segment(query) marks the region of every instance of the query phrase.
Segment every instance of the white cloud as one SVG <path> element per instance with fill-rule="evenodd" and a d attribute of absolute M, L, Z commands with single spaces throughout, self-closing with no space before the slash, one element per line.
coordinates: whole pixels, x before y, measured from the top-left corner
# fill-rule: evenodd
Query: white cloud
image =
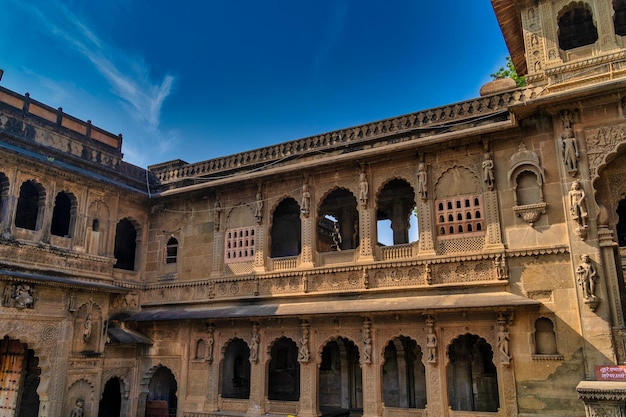
<path fill-rule="evenodd" d="M 132 139 L 139 142 L 134 146 L 126 139 L 124 149 L 127 156 L 136 155 L 141 157 L 137 159 L 132 158 L 136 164 L 140 160 L 145 160 L 145 156 L 138 148 L 148 147 L 139 143 L 147 139 L 152 152 L 166 152 L 171 146 L 173 139 L 160 129 L 161 119 L 161 110 L 164 102 L 172 92 L 176 77 L 166 74 L 160 81 L 153 81 L 150 75 L 150 67 L 142 57 L 128 53 L 107 43 L 77 15 L 58 1 L 52 1 L 39 6 L 21 3 L 19 6 L 39 21 L 40 25 L 48 33 L 58 38 L 88 60 L 96 71 L 101 74 L 110 86 L 111 92 L 119 98 L 127 113 L 138 125 L 136 131 L 144 130 L 144 137 Z"/>

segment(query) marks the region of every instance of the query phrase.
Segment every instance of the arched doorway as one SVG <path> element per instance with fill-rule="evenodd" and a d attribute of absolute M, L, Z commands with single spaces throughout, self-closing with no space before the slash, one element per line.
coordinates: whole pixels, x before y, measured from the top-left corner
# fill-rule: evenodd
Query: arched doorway
<path fill-rule="evenodd" d="M 300 365 L 297 360 L 298 356 L 298 349 L 296 344 L 293 340 L 286 337 L 282 337 L 276 340 L 271 349 L 271 359 L 268 366 L 268 399 L 280 401 L 298 401 L 300 397 Z"/>
<path fill-rule="evenodd" d="M 224 359 L 222 365 L 222 379 L 221 395 L 223 398 L 248 399 L 250 395 L 250 376 L 251 372 L 250 355 L 250 350 L 247 344 L 243 339 L 235 338 L 229 342 L 224 354 Z"/>
<path fill-rule="evenodd" d="M 173 374 L 167 367 L 159 367 L 152 377 L 149 384 L 146 406 L 146 417 L 157 416 L 163 416 L 167 409 L 167 417 L 175 417 L 177 412 L 177 383 Z"/>
<path fill-rule="evenodd" d="M 115 377 L 108 380 L 105 385 L 99 406 L 98 417 L 119 417 L 121 409 L 121 384 L 119 378 Z"/>
<path fill-rule="evenodd" d="M 362 372 L 359 361 L 359 349 L 351 340 L 339 337 L 328 342 L 322 350 L 321 361 L 319 368 L 319 407 L 323 415 L 340 413 L 344 411 L 352 413 L 361 411 L 363 402 L 362 393 Z"/>
<path fill-rule="evenodd" d="M 39 385 L 41 370 L 38 366 L 38 359 L 32 350 L 18 340 L 13 340 L 6 337 L 0 341 L 0 404 L 3 411 L 16 417 L 37 417 L 39 409 L 39 397 L 36 391 Z"/>
<path fill-rule="evenodd" d="M 389 341 L 384 352 L 384 364 L 382 368 L 383 376 L 383 399 L 385 407 L 425 409 L 426 404 L 426 384 L 425 367 L 421 360 L 422 356 L 421 347 L 411 338 L 400 336 Z"/>
<path fill-rule="evenodd" d="M 448 349 L 449 362 L 447 366 L 448 399 L 451 410 L 496 412 L 500 406 L 499 399 L 496 367 L 493 362 L 493 351 L 491 345 L 477 335 L 471 334 L 466 334 L 454 339 Z"/>

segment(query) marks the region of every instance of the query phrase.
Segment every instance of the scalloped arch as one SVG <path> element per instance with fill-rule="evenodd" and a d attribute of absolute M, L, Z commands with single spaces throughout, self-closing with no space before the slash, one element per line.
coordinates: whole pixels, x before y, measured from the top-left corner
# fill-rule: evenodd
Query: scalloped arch
<path fill-rule="evenodd" d="M 441 173 L 434 183 L 434 198 L 437 199 L 461 195 L 482 193 L 481 182 L 478 174 L 469 167 L 461 164 L 455 164 L 442 171 Z M 456 175 L 452 172 L 456 172 L 457 178 L 451 178 L 452 182 L 456 182 L 456 191 L 452 191 L 452 193 L 444 196 L 439 190 L 440 186 L 443 187 L 444 181 L 448 181 L 448 177 Z M 455 180 L 468 177 L 473 184 L 473 189 L 469 191 L 467 187 L 462 187 Z M 461 173 L 465 173 L 467 175 L 461 175 Z M 451 185 L 446 188 L 452 188 Z"/>

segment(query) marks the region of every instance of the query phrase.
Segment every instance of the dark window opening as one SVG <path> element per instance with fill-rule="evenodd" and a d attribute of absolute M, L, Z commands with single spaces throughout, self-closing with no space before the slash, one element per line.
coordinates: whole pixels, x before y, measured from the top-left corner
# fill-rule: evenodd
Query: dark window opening
<path fill-rule="evenodd" d="M 389 342 L 384 351 L 383 380 L 383 399 L 386 407 L 425 409 L 426 405 L 426 384 L 425 367 L 422 361 L 422 351 L 415 341 L 401 335 Z"/>
<path fill-rule="evenodd" d="M 122 219 L 117 225 L 116 230 L 114 254 L 117 261 L 114 267 L 116 268 L 133 271 L 135 266 L 135 259 L 137 231 L 129 219 Z"/>
<path fill-rule="evenodd" d="M 178 242 L 174 237 L 172 237 L 167 241 L 166 250 L 166 255 L 165 260 L 166 264 L 170 264 L 175 263 L 177 262 Z"/>
<path fill-rule="evenodd" d="M 31 230 L 37 230 L 38 226 L 38 222 L 40 215 L 40 209 L 42 209 L 45 201 L 45 194 L 37 188 L 34 182 L 29 180 L 23 183 L 20 190 L 15 218 L 15 226 L 18 227 Z"/>
<path fill-rule="evenodd" d="M 94 219 L 92 223 L 92 231 L 94 232 L 98 232 L 99 230 L 99 223 L 98 219 Z"/>
<path fill-rule="evenodd" d="M 250 356 L 250 351 L 246 342 L 238 338 L 234 338 L 228 345 L 224 354 L 224 358 L 222 366 L 222 372 L 223 376 L 222 383 L 222 397 L 227 398 L 248 399 L 250 394 L 250 383 L 251 367 L 249 358 Z"/>
<path fill-rule="evenodd" d="M 275 258 L 300 255 L 301 250 L 301 231 L 300 208 L 299 204 L 292 198 L 286 198 L 279 203 L 273 213 L 271 231 L 271 257 Z"/>
<path fill-rule="evenodd" d="M 51 225 L 50 234 L 57 236 L 70 237 L 70 228 L 72 217 L 72 201 L 69 194 L 61 192 L 56 195 Z"/>
<path fill-rule="evenodd" d="M 559 14 L 558 23 L 558 33 L 559 47 L 563 50 L 569 50 L 591 44 L 595 43 L 598 39 L 598 34 L 597 29 L 593 21 L 593 16 L 588 6 L 581 3 L 576 3 Z"/>
<path fill-rule="evenodd" d="M 613 0 L 614 18 L 614 23 L 615 33 L 620 36 L 626 36 L 626 0 Z"/>
<path fill-rule="evenodd" d="M 300 366 L 297 360 L 298 356 L 298 347 L 294 341 L 283 336 L 273 344 L 271 351 L 271 360 L 269 364 L 268 391 L 268 397 L 271 400 L 284 401 L 298 401 L 300 397 Z"/>
<path fill-rule="evenodd" d="M 497 412 L 500 405 L 498 391 L 497 372 L 493 360 L 493 351 L 491 346 L 483 339 L 476 335 L 467 334 L 459 337 L 453 341 L 448 350 L 449 362 L 447 366 L 448 394 L 449 403 L 452 410 Z"/>

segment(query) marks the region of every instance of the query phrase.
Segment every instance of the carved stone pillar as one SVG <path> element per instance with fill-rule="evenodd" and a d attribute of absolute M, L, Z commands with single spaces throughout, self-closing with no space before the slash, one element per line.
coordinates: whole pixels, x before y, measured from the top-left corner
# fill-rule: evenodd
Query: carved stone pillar
<path fill-rule="evenodd" d="M 216 230 L 214 233 L 213 254 L 212 271 L 210 276 L 220 276 L 222 269 L 223 258 L 224 230 Z"/>
<path fill-rule="evenodd" d="M 420 234 L 419 241 L 419 249 L 420 255 L 435 255 L 434 241 L 432 220 L 431 205 L 429 200 L 420 199 L 418 201 L 418 221 Z"/>
<path fill-rule="evenodd" d="M 444 416 L 444 406 L 443 393 L 442 395 L 443 388 L 441 384 L 441 374 L 445 375 L 445 366 L 442 361 L 437 362 L 433 362 L 426 364 L 427 397 L 426 411 L 428 416 Z"/>
<path fill-rule="evenodd" d="M 219 357 L 216 357 L 215 360 L 210 363 L 208 368 L 207 383 L 207 389 L 205 401 L 205 410 L 210 411 L 217 411 L 219 406 L 219 387 L 220 383 L 219 374 Z"/>
<path fill-rule="evenodd" d="M 300 362 L 300 395 L 298 417 L 316 417 L 320 415 L 318 403 L 318 367 L 314 360 L 306 363 Z"/>
<path fill-rule="evenodd" d="M 618 245 L 613 238 L 613 233 L 605 226 L 600 226 L 598 232 L 600 250 L 602 267 L 606 284 L 607 290 L 608 305 L 610 306 L 611 322 L 614 326 L 624 328 L 624 318 L 619 289 L 619 280 L 617 270 L 621 265 L 616 265 L 615 251 Z"/>
<path fill-rule="evenodd" d="M 613 50 L 619 48 L 616 42 L 615 29 L 613 22 L 611 18 L 614 14 L 613 5 L 611 0 L 596 0 L 595 5 L 596 5 L 597 21 L 598 38 L 600 42 L 600 47 L 605 51 Z"/>
<path fill-rule="evenodd" d="M 254 247 L 255 252 L 254 263 L 253 267 L 255 272 L 264 272 L 265 268 L 265 250 L 265 228 L 262 224 L 256 227 Z"/>
<path fill-rule="evenodd" d="M 486 226 L 485 243 L 484 250 L 504 250 L 504 246 L 502 242 L 498 205 L 497 192 L 493 190 L 491 191 L 484 191 L 483 198 Z"/>
<path fill-rule="evenodd" d="M 586 417 L 626 417 L 625 405 L 626 401 L 626 382 L 600 381 L 581 381 L 577 387 L 578 397 L 585 403 Z"/>
<path fill-rule="evenodd" d="M 378 409 L 378 405 L 382 403 L 381 394 L 380 383 L 379 379 L 381 374 L 377 358 L 373 362 L 368 364 L 362 363 L 363 393 L 363 417 L 376 417 L 382 415 L 381 410 Z"/>
<path fill-rule="evenodd" d="M 265 373 L 267 368 L 262 360 L 251 362 L 251 369 L 250 373 L 251 377 L 250 386 L 250 393 L 246 415 L 253 417 L 265 414 L 264 406 L 265 386 L 266 377 Z"/>
<path fill-rule="evenodd" d="M 313 232 L 314 222 L 311 216 L 307 212 L 305 216 L 304 212 L 301 216 L 301 242 L 302 248 L 301 252 L 300 267 L 303 268 L 313 268 Z"/>
<path fill-rule="evenodd" d="M 359 261 L 365 262 L 369 262 L 374 260 L 372 248 L 372 203 L 367 208 L 362 206 L 359 210 L 359 223 L 360 231 L 359 229 L 360 242 Z"/>

